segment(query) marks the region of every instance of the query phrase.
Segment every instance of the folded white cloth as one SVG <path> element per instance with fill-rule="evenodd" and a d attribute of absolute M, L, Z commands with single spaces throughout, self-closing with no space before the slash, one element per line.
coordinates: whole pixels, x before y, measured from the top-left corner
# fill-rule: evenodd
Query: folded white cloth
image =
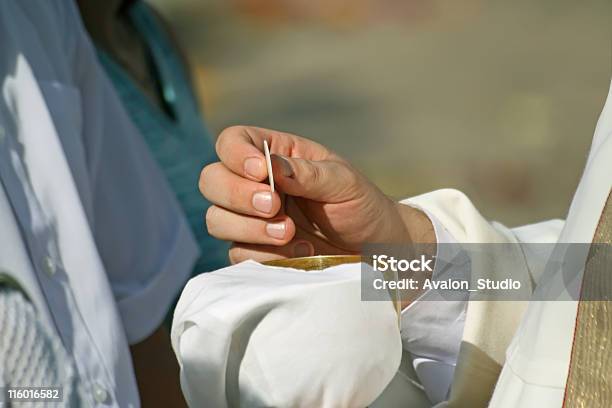
<path fill-rule="evenodd" d="M 390 301 L 361 301 L 360 268 L 358 264 L 338 266 L 321 271 L 306 272 L 288 268 L 267 267 L 252 261 L 247 262 L 195 277 L 186 285 L 176 309 L 172 329 L 172 344 L 181 368 L 181 385 L 189 406 L 224 407 L 365 407 L 376 399 L 393 377 L 400 363 L 402 348 L 395 310 Z"/>

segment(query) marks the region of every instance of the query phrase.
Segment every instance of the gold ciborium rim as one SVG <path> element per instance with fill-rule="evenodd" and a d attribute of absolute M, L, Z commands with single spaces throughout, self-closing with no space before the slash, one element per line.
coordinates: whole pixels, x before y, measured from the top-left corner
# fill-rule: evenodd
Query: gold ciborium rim
<path fill-rule="evenodd" d="M 359 263 L 363 260 L 360 255 L 320 255 L 322 256 L 317 256 L 293 258 L 282 259 L 263 262 L 262 264 L 268 266 L 293 268 L 307 271 L 320 270 L 331 267 L 346 264 Z"/>

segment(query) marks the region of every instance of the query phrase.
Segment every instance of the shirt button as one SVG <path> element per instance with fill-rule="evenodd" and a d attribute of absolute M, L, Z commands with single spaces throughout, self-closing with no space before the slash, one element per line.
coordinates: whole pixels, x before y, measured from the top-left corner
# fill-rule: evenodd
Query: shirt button
<path fill-rule="evenodd" d="M 94 384 L 93 389 L 93 394 L 94 400 L 98 403 L 105 403 L 108 397 L 108 393 L 102 386 L 98 384 Z"/>
<path fill-rule="evenodd" d="M 56 271 L 56 265 L 54 261 L 48 256 L 46 256 L 43 260 L 43 266 L 44 270 L 47 274 L 47 275 L 51 277 L 55 275 Z"/>

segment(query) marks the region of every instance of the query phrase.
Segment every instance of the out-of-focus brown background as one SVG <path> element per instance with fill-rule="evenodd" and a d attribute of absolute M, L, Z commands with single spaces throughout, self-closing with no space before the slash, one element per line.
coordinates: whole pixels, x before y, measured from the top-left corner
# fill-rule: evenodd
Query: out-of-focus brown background
<path fill-rule="evenodd" d="M 581 173 L 596 122 L 607 94 L 612 68 L 612 1 L 537 0 L 275 0 L 155 0 L 151 2 L 166 17 L 192 64 L 209 126 L 215 134 L 228 125 L 249 124 L 292 132 L 320 141 L 345 156 L 391 196 L 404 197 L 443 187 L 455 187 L 467 192 L 486 216 L 513 225 L 564 216 Z"/>

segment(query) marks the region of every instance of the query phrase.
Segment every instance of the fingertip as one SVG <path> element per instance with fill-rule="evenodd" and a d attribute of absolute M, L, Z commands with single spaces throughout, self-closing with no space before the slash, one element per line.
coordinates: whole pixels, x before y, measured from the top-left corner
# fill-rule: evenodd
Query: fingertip
<path fill-rule="evenodd" d="M 273 206 L 273 211 L 272 209 L 273 216 L 278 216 L 281 211 L 281 210 L 283 203 L 281 197 L 277 191 L 270 193 L 272 194 Z"/>
<path fill-rule="evenodd" d="M 233 126 L 223 130 L 217 139 L 216 146 L 216 150 L 221 162 L 227 166 L 230 170 L 239 175 L 255 181 L 262 181 L 267 175 L 267 173 L 264 156 L 259 146 L 263 147 L 262 137 L 252 128 L 245 126 Z"/>
<path fill-rule="evenodd" d="M 267 223 L 265 229 L 268 236 L 275 241 L 269 243 L 272 245 L 279 246 L 285 245 L 292 240 L 295 234 L 295 226 L 293 222 L 288 216 L 283 216 L 276 219 L 270 220 Z"/>
<path fill-rule="evenodd" d="M 275 175 L 279 175 L 283 177 L 293 178 L 295 173 L 293 167 L 289 158 L 278 154 L 272 154 L 271 157 L 272 168 Z"/>
<path fill-rule="evenodd" d="M 291 241 L 294 237 L 296 233 L 296 227 L 294 222 L 291 217 L 287 216 L 286 217 L 286 228 L 285 243 L 287 243 Z"/>
<path fill-rule="evenodd" d="M 272 218 L 279 214 L 282 204 L 281 198 L 277 192 L 265 191 L 259 191 L 255 192 L 252 197 L 251 202 L 252 208 L 256 211 L 258 216 L 266 218 Z"/>
<path fill-rule="evenodd" d="M 265 161 L 262 157 L 249 157 L 244 160 L 243 167 L 244 175 L 252 180 L 256 181 L 260 181 L 264 180 L 267 176 L 267 170 L 266 166 Z"/>
<path fill-rule="evenodd" d="M 208 198 L 207 196 L 208 192 L 207 188 L 210 182 L 211 177 L 209 173 L 214 172 L 215 168 L 222 164 L 218 162 L 216 162 L 207 165 L 202 168 L 198 181 L 198 187 L 201 194 L 206 198 Z"/>

